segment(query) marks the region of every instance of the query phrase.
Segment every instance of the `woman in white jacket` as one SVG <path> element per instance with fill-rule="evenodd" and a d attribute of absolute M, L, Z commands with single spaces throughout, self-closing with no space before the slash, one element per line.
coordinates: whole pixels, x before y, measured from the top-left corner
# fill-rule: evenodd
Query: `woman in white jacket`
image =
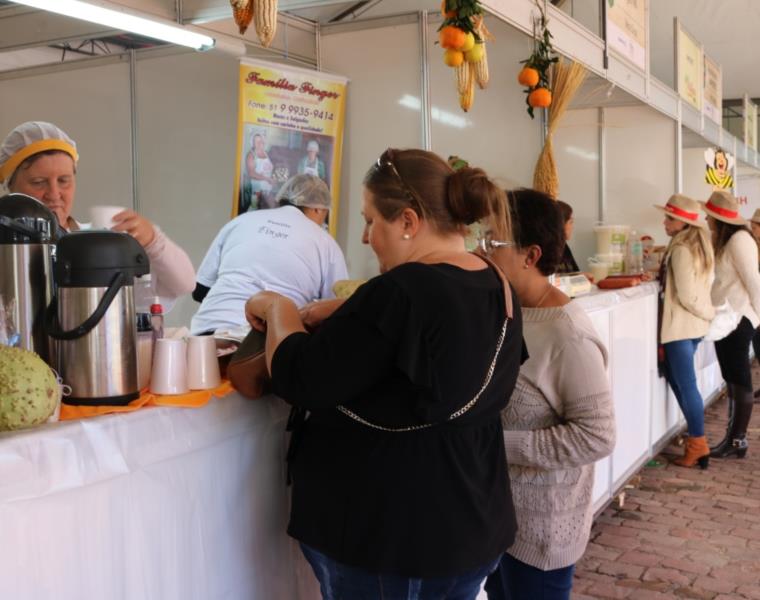
<path fill-rule="evenodd" d="M 736 329 L 725 338 L 716 342 L 715 347 L 722 375 L 727 384 L 729 403 L 729 421 L 725 438 L 720 444 L 712 449 L 711 456 L 722 458 L 733 456 L 744 458 L 748 448 L 746 434 L 753 407 L 753 397 L 749 353 L 749 347 L 756 329 L 760 323 L 760 274 L 758 270 L 758 247 L 747 226 L 747 222 L 739 216 L 738 201 L 726 191 L 715 191 L 703 206 L 712 235 L 716 259 L 715 278 L 711 293 L 713 304 L 719 306 L 728 301 L 732 309 L 740 315 L 741 319 Z"/>
<path fill-rule="evenodd" d="M 688 434 L 684 456 L 675 460 L 675 464 L 686 467 L 692 467 L 697 464 L 703 469 L 708 467 L 710 451 L 704 431 L 704 403 L 698 388 L 694 366 L 694 355 L 697 347 L 707 331 L 715 312 L 711 300 L 710 293 L 714 275 L 714 258 L 712 246 L 704 225 L 699 222 L 699 204 L 690 198 L 679 194 L 671 196 L 666 205 L 655 207 L 665 212 L 664 229 L 671 240 L 664 257 L 661 298 L 662 302 L 662 315 L 660 333 L 660 341 L 665 351 L 665 374 L 687 422 Z"/>

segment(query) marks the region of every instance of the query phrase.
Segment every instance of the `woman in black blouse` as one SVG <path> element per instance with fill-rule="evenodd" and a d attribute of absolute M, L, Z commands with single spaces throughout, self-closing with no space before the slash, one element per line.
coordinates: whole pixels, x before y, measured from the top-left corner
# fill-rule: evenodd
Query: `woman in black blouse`
<path fill-rule="evenodd" d="M 510 294 L 514 317 L 508 320 L 505 289 L 496 272 L 477 256 L 465 251 L 465 226 L 494 214 L 505 224 L 503 194 L 480 169 L 467 168 L 454 172 L 439 156 L 421 150 L 388 150 L 367 173 L 364 183 L 364 240 L 378 257 L 381 274 L 362 286 L 309 335 L 293 302 L 273 292 L 263 292 L 249 299 L 245 313 L 253 326 L 267 331 L 267 357 L 275 393 L 309 415 L 294 433 L 290 465 L 293 489 L 289 534 L 298 540 L 319 581 L 324 598 L 472 600 L 514 537 L 515 525 L 499 414 L 514 387 L 523 352 L 521 319 L 515 295 Z M 509 239 L 509 231 L 498 231 L 500 240 Z"/>

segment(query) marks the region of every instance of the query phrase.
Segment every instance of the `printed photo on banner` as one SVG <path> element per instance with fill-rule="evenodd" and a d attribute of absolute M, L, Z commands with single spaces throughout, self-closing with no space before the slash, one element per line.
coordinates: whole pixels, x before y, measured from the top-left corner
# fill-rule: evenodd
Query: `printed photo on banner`
<path fill-rule="evenodd" d="M 346 78 L 314 71 L 245 59 L 240 64 L 238 133 L 235 188 L 232 212 L 233 217 L 249 211 L 276 207 L 278 191 L 288 179 L 298 174 L 308 174 L 322 179 L 331 191 L 332 203 L 329 219 L 329 231 L 335 235 L 339 194 L 340 170 L 345 104 Z"/>
<path fill-rule="evenodd" d="M 240 172 L 237 215 L 253 210 L 276 207 L 276 198 L 281 186 L 291 177 L 297 174 L 308 174 L 316 176 L 323 180 L 330 189 L 333 158 L 333 139 L 328 136 L 273 127 L 264 127 L 244 123 L 244 139 L 243 158 L 239 166 Z"/>

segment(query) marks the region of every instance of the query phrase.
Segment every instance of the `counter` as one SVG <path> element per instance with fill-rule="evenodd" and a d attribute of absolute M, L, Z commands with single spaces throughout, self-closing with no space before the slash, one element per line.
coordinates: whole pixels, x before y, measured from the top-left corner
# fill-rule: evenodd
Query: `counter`
<path fill-rule="evenodd" d="M 617 445 L 612 455 L 598 462 L 593 497 L 595 509 L 600 510 L 625 483 L 650 457 L 654 456 L 685 423 L 677 402 L 665 379 L 658 376 L 657 363 L 657 305 L 658 283 L 646 283 L 636 287 L 609 291 L 598 291 L 572 300 L 584 308 L 609 352 L 608 372 L 616 414 L 617 430 Z M 698 384 L 705 402 L 711 401 L 721 389 L 723 382 L 712 342 L 702 342 L 694 358 Z"/>
<path fill-rule="evenodd" d="M 100 598 L 111 600 L 273 600 L 310 600 L 320 597 L 316 581 L 294 542 L 285 533 L 289 499 L 285 482 L 285 425 L 289 408 L 274 396 L 252 402 L 235 393 L 199 409 L 151 408 L 125 414 L 51 424 L 33 430 L 0 434 L 0 597 L 29 600 Z M 572 300 L 584 308 L 609 351 L 609 374 L 617 419 L 617 444 L 613 454 L 597 463 L 593 502 L 599 511 L 638 468 L 661 447 L 684 422 L 676 402 L 665 381 L 657 376 L 656 355 L 657 285 L 645 284 L 634 288 L 594 293 Z M 700 389 L 707 400 L 723 385 L 712 343 L 701 343 L 695 359 Z"/>
<path fill-rule="evenodd" d="M 287 406 L 277 398 L 248 401 L 235 392 L 200 409 L 149 408 L 130 413 L 46 425 L 31 431 L 0 433 L 0 598 L 22 600 L 81 599 L 131 600 L 302 600 L 319 598 L 318 586 L 297 545 L 285 535 L 288 507 L 284 465 Z"/>

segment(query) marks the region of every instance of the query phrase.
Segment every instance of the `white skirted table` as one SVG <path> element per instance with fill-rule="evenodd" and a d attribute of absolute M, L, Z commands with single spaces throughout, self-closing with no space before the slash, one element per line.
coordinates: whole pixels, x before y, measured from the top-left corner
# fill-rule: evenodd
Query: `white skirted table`
<path fill-rule="evenodd" d="M 251 402 L 234 393 L 198 409 L 148 408 L 131 413 L 50 424 L 28 431 L 0 434 L 0 598 L 19 600 L 175 600 L 318 600 L 318 586 L 297 545 L 285 533 L 288 515 L 288 493 L 285 483 L 285 466 L 287 405 L 273 396 Z M 648 283 L 634 289 L 597 293 L 574 300 L 586 310 L 610 353 L 609 372 L 616 412 L 618 438 L 614 453 L 597 464 L 593 502 L 598 511 L 624 482 L 673 434 L 683 420 L 666 383 L 656 375 L 657 287 Z M 715 394 L 722 384 L 712 344 L 701 344 L 695 359 L 699 386 L 706 399 Z"/>
<path fill-rule="evenodd" d="M 599 511 L 640 467 L 660 449 L 685 422 L 676 400 L 665 380 L 658 375 L 657 360 L 657 296 L 659 288 L 656 283 L 647 283 L 636 287 L 610 291 L 598 291 L 572 300 L 583 308 L 590 318 L 609 353 L 608 371 L 616 414 L 617 432 L 616 448 L 610 456 L 596 463 L 593 497 L 595 510 Z M 713 343 L 704 341 L 699 346 L 694 360 L 698 386 L 706 403 L 714 398 L 723 385 Z"/>
<path fill-rule="evenodd" d="M 198 409 L 149 408 L 130 413 L 50 424 L 33 430 L 0 434 L 0 598 L 19 600 L 107 600 L 311 600 L 319 598 L 318 586 L 297 545 L 285 533 L 288 511 L 284 461 L 288 407 L 274 396 L 251 402 L 234 393 Z"/>

